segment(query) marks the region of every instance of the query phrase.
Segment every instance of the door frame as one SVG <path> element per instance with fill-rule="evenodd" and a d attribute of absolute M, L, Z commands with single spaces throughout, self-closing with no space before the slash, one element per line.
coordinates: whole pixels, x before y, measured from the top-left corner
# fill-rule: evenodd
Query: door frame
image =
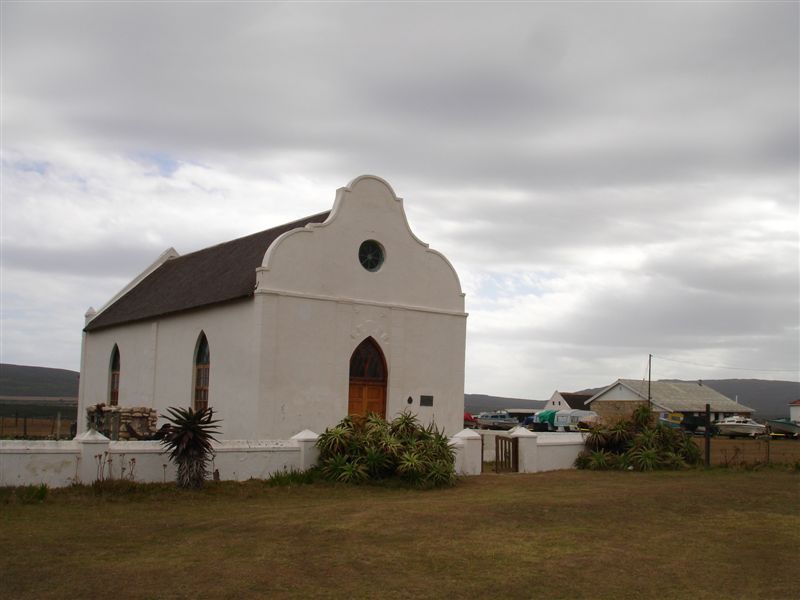
<path fill-rule="evenodd" d="M 363 389 L 369 386 L 376 387 L 381 387 L 383 391 L 383 408 L 381 417 L 385 419 L 387 414 L 388 394 L 388 366 L 384 352 L 376 340 L 372 336 L 368 336 L 361 341 L 352 351 L 348 363 L 348 399 L 347 412 L 348 416 L 361 413 L 351 413 L 350 408 L 350 397 L 352 386 L 356 385 L 362 387 L 362 393 L 364 393 Z M 358 351 L 365 344 L 369 344 L 375 351 L 381 362 L 382 378 L 375 378 L 352 375 L 353 366 L 352 362 Z"/>

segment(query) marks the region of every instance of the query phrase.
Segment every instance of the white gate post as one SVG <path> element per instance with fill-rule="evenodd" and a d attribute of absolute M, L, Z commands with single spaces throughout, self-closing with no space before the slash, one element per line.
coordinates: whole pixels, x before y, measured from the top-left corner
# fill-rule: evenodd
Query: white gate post
<path fill-rule="evenodd" d="M 482 440 L 481 435 L 473 430 L 468 429 L 464 429 L 452 437 L 453 445 L 456 450 L 455 467 L 456 474 L 461 475 L 480 475 L 482 470 L 481 457 L 481 452 Z"/>
<path fill-rule="evenodd" d="M 109 438 L 93 429 L 89 429 L 74 438 L 74 441 L 78 443 L 80 448 L 79 467 L 77 473 L 79 483 L 90 484 L 98 479 L 99 465 L 105 463 L 110 442 Z"/>
<path fill-rule="evenodd" d="M 311 468 L 317 463 L 319 456 L 319 451 L 315 445 L 319 435 L 307 429 L 296 434 L 290 438 L 300 449 L 300 461 L 299 470 L 305 471 Z"/>
<path fill-rule="evenodd" d="M 523 473 L 533 473 L 538 471 L 538 436 L 534 433 L 523 427 L 519 427 L 511 433 L 511 437 L 518 439 L 518 472 Z"/>

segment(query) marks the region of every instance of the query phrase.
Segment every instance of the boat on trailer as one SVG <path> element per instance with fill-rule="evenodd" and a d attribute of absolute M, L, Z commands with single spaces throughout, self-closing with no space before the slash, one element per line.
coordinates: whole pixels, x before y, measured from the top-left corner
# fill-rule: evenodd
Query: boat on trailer
<path fill-rule="evenodd" d="M 781 433 L 789 437 L 800 437 L 800 423 L 792 421 L 788 419 L 777 419 L 773 420 L 768 420 L 767 423 L 773 433 Z"/>
<path fill-rule="evenodd" d="M 740 436 L 755 436 L 765 434 L 767 430 L 766 426 L 746 417 L 736 415 L 736 416 L 727 417 L 713 423 L 720 435 L 726 435 L 731 437 Z"/>

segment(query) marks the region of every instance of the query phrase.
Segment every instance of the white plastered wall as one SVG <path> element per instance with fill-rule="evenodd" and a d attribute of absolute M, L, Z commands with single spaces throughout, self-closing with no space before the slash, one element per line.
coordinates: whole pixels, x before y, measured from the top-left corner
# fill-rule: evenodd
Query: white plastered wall
<path fill-rule="evenodd" d="M 570 408 L 568 404 L 561 395 L 558 391 L 554 391 L 550 398 L 542 410 L 569 410 Z"/>
<path fill-rule="evenodd" d="M 424 424 L 433 421 L 452 435 L 463 427 L 464 342 L 465 338 L 464 317 L 409 309 L 372 306 L 346 301 L 321 300 L 261 293 L 256 300 L 263 312 L 264 345 L 262 366 L 259 434 L 278 440 L 296 433 L 299 426 L 319 432 L 334 424 L 348 413 L 349 357 L 361 341 L 371 336 L 383 350 L 388 369 L 387 396 L 387 418 L 407 409 L 416 413 Z M 420 406 L 420 395 L 433 396 L 433 407 Z"/>
<path fill-rule="evenodd" d="M 193 375 L 195 351 L 201 331 L 205 333 L 209 344 L 211 363 L 209 386 L 210 403 L 223 421 L 223 434 L 226 439 L 240 439 L 250 437 L 257 414 L 255 399 L 257 391 L 258 340 L 254 334 L 253 304 L 250 299 L 179 314 L 156 320 L 117 326 L 87 333 L 84 337 L 84 362 L 80 382 L 78 431 L 85 430 L 85 406 L 108 401 L 110 356 L 115 343 L 119 347 L 121 364 L 120 377 L 119 404 L 123 406 L 145 406 L 157 409 L 162 415 L 170 406 L 190 406 L 194 388 Z"/>
<path fill-rule="evenodd" d="M 315 224 L 282 235 L 270 248 L 258 273 L 256 303 L 263 333 L 260 429 L 278 438 L 296 433 L 298 425 L 320 432 L 347 414 L 350 356 L 361 341 L 370 336 L 380 345 L 388 364 L 387 418 L 407 409 L 416 413 L 424 423 L 434 421 L 451 435 L 462 429 L 465 333 L 464 296 L 452 264 L 413 235 L 407 223 L 402 202 L 384 180 L 367 175 L 338 190 L 334 208 L 325 223 Z M 358 262 L 358 248 L 366 239 L 380 242 L 386 257 L 378 272 L 367 271 Z M 433 407 L 420 406 L 421 395 L 433 396 Z"/>

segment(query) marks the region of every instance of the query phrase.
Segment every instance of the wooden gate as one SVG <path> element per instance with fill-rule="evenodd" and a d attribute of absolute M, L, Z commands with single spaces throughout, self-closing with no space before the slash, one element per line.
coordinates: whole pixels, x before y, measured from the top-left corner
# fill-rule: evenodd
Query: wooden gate
<path fill-rule="evenodd" d="M 513 438 L 499 435 L 495 437 L 495 473 L 508 472 L 518 472 L 518 438 Z"/>

